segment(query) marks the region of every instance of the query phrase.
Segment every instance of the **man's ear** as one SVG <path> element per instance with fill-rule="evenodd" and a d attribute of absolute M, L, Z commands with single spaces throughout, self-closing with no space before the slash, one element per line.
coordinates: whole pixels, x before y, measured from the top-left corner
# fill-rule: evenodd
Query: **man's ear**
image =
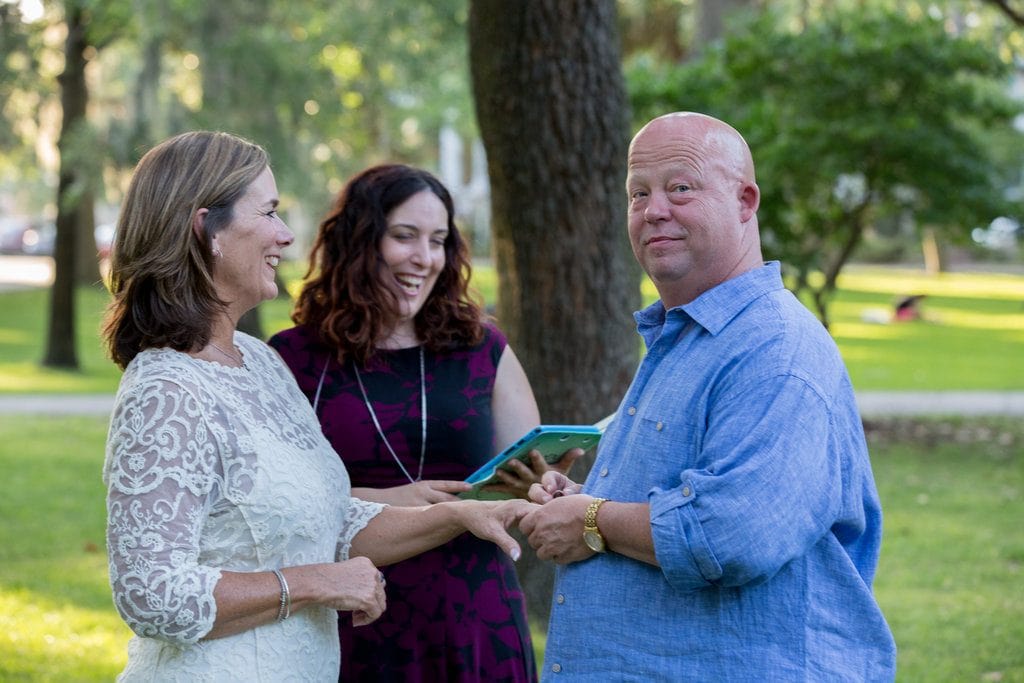
<path fill-rule="evenodd" d="M 207 240 L 207 236 L 205 230 L 205 216 L 209 213 L 209 209 L 205 208 L 198 209 L 193 218 L 192 225 L 193 232 L 201 243 L 205 243 Z"/>
<path fill-rule="evenodd" d="M 753 183 L 744 183 L 741 188 L 739 196 L 740 204 L 740 217 L 743 222 L 750 220 L 756 213 L 759 207 L 760 195 L 759 189 L 757 185 Z"/>

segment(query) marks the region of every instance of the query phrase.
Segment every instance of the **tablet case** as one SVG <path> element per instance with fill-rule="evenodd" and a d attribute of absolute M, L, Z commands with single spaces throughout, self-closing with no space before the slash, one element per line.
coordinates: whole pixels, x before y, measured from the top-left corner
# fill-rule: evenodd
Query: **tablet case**
<path fill-rule="evenodd" d="M 500 480 L 495 475 L 496 469 L 513 458 L 527 463 L 530 451 L 538 449 L 549 464 L 558 461 L 567 450 L 578 447 L 587 450 L 593 448 L 599 440 L 603 430 L 593 425 L 542 425 L 532 429 L 469 476 L 465 481 L 474 485 L 473 490 L 458 494 L 463 498 L 496 500 L 511 497 L 505 493 L 483 491 L 482 487 L 492 484 L 501 484 Z"/>

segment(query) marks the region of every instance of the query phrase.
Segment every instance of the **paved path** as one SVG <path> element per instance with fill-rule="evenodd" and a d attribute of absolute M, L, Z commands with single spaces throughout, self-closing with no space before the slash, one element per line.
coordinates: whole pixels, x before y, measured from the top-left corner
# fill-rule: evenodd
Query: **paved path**
<path fill-rule="evenodd" d="M 991 392 L 952 391 L 948 392 L 861 392 L 856 397 L 862 414 L 867 417 L 881 417 L 903 415 L 947 415 L 980 416 L 987 415 L 1024 416 L 1024 391 L 1010 392 Z M 62 415 L 110 415 L 113 403 L 113 395 L 0 395 L 0 415 L 21 414 Z"/>

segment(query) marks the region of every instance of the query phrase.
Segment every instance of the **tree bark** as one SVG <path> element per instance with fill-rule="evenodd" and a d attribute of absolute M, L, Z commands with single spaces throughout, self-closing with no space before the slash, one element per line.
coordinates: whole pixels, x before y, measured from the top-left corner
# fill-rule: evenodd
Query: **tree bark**
<path fill-rule="evenodd" d="M 593 423 L 615 409 L 637 366 L 639 345 L 630 313 L 640 306 L 639 271 L 628 244 L 625 226 L 625 173 L 629 112 L 620 61 L 615 0 L 534 0 L 524 3 L 501 0 L 472 0 L 468 24 L 471 68 L 478 123 L 487 153 L 491 187 L 493 246 L 499 281 L 497 319 L 529 376 L 544 422 Z M 532 619 L 544 623 L 548 618 L 553 569 L 528 552 L 518 564 Z M 590 462 L 576 465 L 572 478 L 582 481 Z"/>
<path fill-rule="evenodd" d="M 57 195 L 58 208 L 54 256 L 55 262 L 55 277 L 51 292 L 47 347 L 43 362 L 45 366 L 72 369 L 79 368 L 75 342 L 75 304 L 76 254 L 79 248 L 78 214 L 81 200 L 72 198 L 78 178 L 68 150 L 76 130 L 85 123 L 87 96 L 85 80 L 85 51 L 88 45 L 86 34 L 86 18 L 82 7 L 77 1 L 69 0 L 65 5 L 67 30 L 64 70 L 58 78 L 61 88 L 61 101 L 63 116 L 58 147 L 61 158 Z"/>
<path fill-rule="evenodd" d="M 725 24 L 729 14 L 754 5 L 754 0 L 700 0 L 697 4 L 697 13 L 693 55 L 699 54 L 709 44 L 722 37 L 725 30 Z"/>

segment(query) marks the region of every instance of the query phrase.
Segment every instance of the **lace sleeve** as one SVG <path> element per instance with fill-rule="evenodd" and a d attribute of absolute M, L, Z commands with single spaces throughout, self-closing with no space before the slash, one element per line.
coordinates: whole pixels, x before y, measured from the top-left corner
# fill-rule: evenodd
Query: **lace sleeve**
<path fill-rule="evenodd" d="M 339 536 L 336 553 L 337 562 L 348 560 L 353 538 L 377 515 L 388 505 L 363 500 L 356 498 L 351 498 L 350 503 L 346 508 L 342 530 Z"/>
<path fill-rule="evenodd" d="M 223 489 L 223 473 L 217 456 L 218 450 L 195 398 L 177 384 L 159 381 L 140 384 L 120 396 L 113 412 L 107 445 L 104 480 L 107 485 L 107 541 L 110 579 L 115 605 L 125 622 L 136 634 L 182 644 L 193 644 L 211 630 L 217 613 L 212 591 L 220 577 L 219 569 L 198 564 L 200 531 L 212 503 Z"/>

